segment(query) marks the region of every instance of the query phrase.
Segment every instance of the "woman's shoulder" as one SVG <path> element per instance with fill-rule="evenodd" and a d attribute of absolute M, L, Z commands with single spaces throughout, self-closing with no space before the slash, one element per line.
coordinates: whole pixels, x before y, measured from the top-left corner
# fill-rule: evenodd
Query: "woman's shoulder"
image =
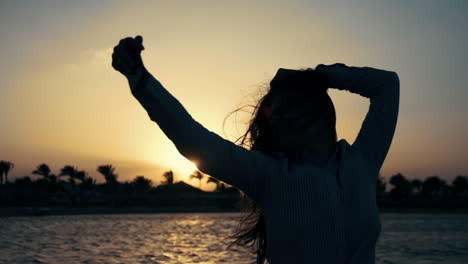
<path fill-rule="evenodd" d="M 340 139 L 337 143 L 337 155 L 340 161 L 343 162 L 347 160 L 360 161 L 364 160 L 360 152 L 354 147 L 345 139 Z"/>
<path fill-rule="evenodd" d="M 365 158 L 362 156 L 361 152 L 352 145 L 348 143 L 347 139 L 342 139 L 337 142 L 337 162 L 342 171 L 354 172 L 365 173 L 369 172 L 369 165 Z"/>
<path fill-rule="evenodd" d="M 349 144 L 349 142 L 345 139 L 344 138 L 337 141 L 337 152 L 340 153 L 344 154 L 345 153 L 348 155 L 357 155 L 358 153 L 358 152 L 353 145 Z"/>

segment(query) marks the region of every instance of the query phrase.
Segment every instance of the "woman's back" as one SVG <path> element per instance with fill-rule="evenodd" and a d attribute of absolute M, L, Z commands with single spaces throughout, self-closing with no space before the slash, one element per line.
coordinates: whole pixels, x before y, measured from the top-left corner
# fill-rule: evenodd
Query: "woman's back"
<path fill-rule="evenodd" d="M 288 163 L 285 157 L 278 156 L 278 162 L 282 164 L 281 168 L 266 185 L 259 202 L 265 215 L 267 234 L 266 238 L 267 244 L 266 255 L 270 263 L 373 263 L 374 257 L 372 253 L 381 229 L 379 216 L 376 202 L 374 185 L 359 180 L 359 176 L 369 173 L 367 166 L 353 150 L 346 140 L 337 141 L 337 151 L 326 164 L 319 164 L 308 162 L 298 162 Z"/>

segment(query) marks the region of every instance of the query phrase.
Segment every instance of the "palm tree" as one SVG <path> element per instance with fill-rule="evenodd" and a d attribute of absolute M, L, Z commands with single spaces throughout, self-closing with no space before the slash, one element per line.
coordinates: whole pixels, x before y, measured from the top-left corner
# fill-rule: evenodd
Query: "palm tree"
<path fill-rule="evenodd" d="M 98 166 L 97 171 L 103 175 L 105 179 L 106 183 L 112 185 L 117 183 L 118 174 L 115 174 L 115 168 L 110 164 L 106 165 L 104 165 Z"/>
<path fill-rule="evenodd" d="M 404 199 L 408 198 L 408 197 L 411 192 L 411 187 L 410 183 L 401 173 L 397 173 L 390 178 L 390 184 L 394 186 L 394 187 L 390 192 L 391 197 L 396 200 Z"/>
<path fill-rule="evenodd" d="M 427 197 L 432 197 L 436 196 L 443 187 L 444 183 L 446 183 L 437 176 L 432 176 L 427 178 L 426 179 L 422 185 L 422 194 Z"/>
<path fill-rule="evenodd" d="M 171 170 L 164 172 L 163 176 L 166 180 L 161 182 L 162 185 L 170 185 L 174 183 L 174 174 L 172 170 Z"/>
<path fill-rule="evenodd" d="M 48 165 L 44 163 L 41 164 L 36 167 L 36 170 L 32 171 L 32 174 L 40 175 L 41 176 L 46 180 L 51 182 L 55 182 L 56 180 L 56 176 L 53 174 L 51 174 L 51 171 Z"/>
<path fill-rule="evenodd" d="M 462 176 L 463 175 L 458 175 L 452 182 L 453 189 L 455 194 L 458 194 L 456 195 L 463 193 L 467 190 L 468 190 L 468 177 Z"/>
<path fill-rule="evenodd" d="M 81 174 L 76 167 L 69 165 L 65 165 L 60 171 L 59 177 L 64 176 L 69 176 L 69 183 L 71 184 L 65 184 L 63 185 L 69 197 L 71 204 L 75 204 L 79 203 L 80 199 L 80 190 L 76 184 L 74 179 L 78 179 L 82 178 Z"/>
<path fill-rule="evenodd" d="M 82 182 L 84 182 L 87 177 L 87 173 L 83 170 L 78 170 L 80 171 L 76 171 L 75 176 L 75 178 L 81 181 Z"/>
<path fill-rule="evenodd" d="M 69 165 L 65 165 L 61 170 L 60 174 L 57 176 L 69 176 L 69 180 L 71 183 L 75 183 L 75 179 L 78 171 L 76 167 Z"/>
<path fill-rule="evenodd" d="M 11 161 L 0 160 L 0 184 L 6 184 L 8 181 L 8 174 L 10 170 L 10 169 L 14 167 L 14 163 L 10 162 Z M 5 177 L 5 181 L 3 181 L 3 174 Z"/>
<path fill-rule="evenodd" d="M 199 180 L 199 190 L 201 187 L 201 180 L 203 179 L 203 175 L 199 170 L 195 170 L 189 177 L 189 179 L 195 178 Z"/>
<path fill-rule="evenodd" d="M 96 181 L 92 177 L 88 177 L 86 172 L 82 171 L 79 172 L 79 174 L 83 174 L 86 176 L 84 176 L 82 181 L 79 186 L 83 189 L 91 190 L 95 188 L 95 185 Z"/>
<path fill-rule="evenodd" d="M 132 182 L 133 187 L 135 191 L 140 192 L 144 192 L 149 190 L 152 186 L 152 182 L 151 180 L 146 178 L 143 176 L 137 176 Z"/>

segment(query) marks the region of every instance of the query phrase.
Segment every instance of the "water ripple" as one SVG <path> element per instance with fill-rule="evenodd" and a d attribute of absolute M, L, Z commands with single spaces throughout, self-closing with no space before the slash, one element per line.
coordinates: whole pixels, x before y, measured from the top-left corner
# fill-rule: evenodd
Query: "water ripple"
<path fill-rule="evenodd" d="M 240 216 L 238 213 L 178 213 L 172 214 L 91 215 L 50 216 L 38 217 L 16 217 L 0 218 L 0 263 L 45 263 L 49 264 L 78 263 L 137 263 L 170 264 L 187 263 L 210 264 L 221 263 L 232 264 L 252 262 L 255 258 L 247 249 L 236 247 L 226 250 L 231 240 L 227 237 L 232 235 L 238 225 Z M 376 262 L 380 264 L 404 263 L 420 264 L 444 262 L 444 264 L 468 263 L 468 215 L 450 214 L 382 214 L 382 234 L 376 247 Z"/>

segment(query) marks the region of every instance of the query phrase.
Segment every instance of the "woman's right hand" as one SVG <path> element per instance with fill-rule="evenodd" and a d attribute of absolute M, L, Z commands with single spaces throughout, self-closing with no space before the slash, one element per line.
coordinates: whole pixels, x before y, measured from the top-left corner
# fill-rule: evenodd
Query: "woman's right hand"
<path fill-rule="evenodd" d="M 140 80 L 147 72 L 142 60 L 141 55 L 141 51 L 145 49 L 142 44 L 143 38 L 139 35 L 134 38 L 130 37 L 125 38 L 120 40 L 118 45 L 114 47 L 114 51 L 112 54 L 112 67 L 118 71 L 122 74 L 128 79 L 132 93 L 134 92 Z"/>

